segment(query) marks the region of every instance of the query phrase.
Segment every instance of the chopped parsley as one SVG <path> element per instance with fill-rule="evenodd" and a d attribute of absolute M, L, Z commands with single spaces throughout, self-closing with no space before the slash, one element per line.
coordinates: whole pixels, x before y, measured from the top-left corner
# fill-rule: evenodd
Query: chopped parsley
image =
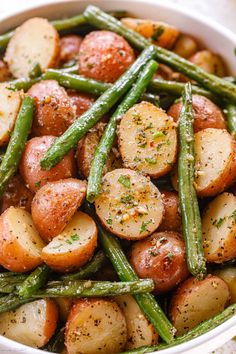
<path fill-rule="evenodd" d="M 220 228 L 225 220 L 225 218 L 219 218 L 218 220 L 214 220 L 213 224 L 218 230 Z"/>
<path fill-rule="evenodd" d="M 130 176 L 124 175 L 120 175 L 119 180 L 118 178 L 118 182 L 124 186 L 124 187 L 129 188 L 130 188 L 131 184 L 130 180 Z"/>
<path fill-rule="evenodd" d="M 154 158 L 155 159 L 151 158 L 145 158 L 145 161 L 148 162 L 148 163 L 153 165 L 157 163 L 157 160 Z"/>
<path fill-rule="evenodd" d="M 112 225 L 112 218 L 110 216 L 107 220 L 106 218 L 106 221 L 108 225 Z"/>
<path fill-rule="evenodd" d="M 158 41 L 160 36 L 162 35 L 165 30 L 166 29 L 162 26 L 161 26 L 156 29 L 151 37 L 152 40 L 157 41 Z"/>
<path fill-rule="evenodd" d="M 236 222 L 236 208 L 234 211 L 230 216 L 232 219 L 233 217 Z"/>
<path fill-rule="evenodd" d="M 165 134 L 163 132 L 159 131 L 158 131 L 154 133 L 153 136 L 154 139 L 160 138 L 165 136 Z"/>
<path fill-rule="evenodd" d="M 41 181 L 38 181 L 35 183 L 35 187 L 40 187 L 41 185 Z"/>
<path fill-rule="evenodd" d="M 133 200 L 133 196 L 131 195 L 125 195 L 127 196 L 122 196 L 120 199 L 121 203 L 122 203 L 126 204 L 131 202 Z"/>
<path fill-rule="evenodd" d="M 147 230 L 147 226 L 151 223 L 152 223 L 152 220 L 151 220 L 144 222 L 143 220 L 140 230 L 140 234 L 146 231 Z"/>
<path fill-rule="evenodd" d="M 172 260 L 174 256 L 175 255 L 171 252 L 170 251 L 167 255 L 167 258 L 170 260 Z"/>
<path fill-rule="evenodd" d="M 71 236 L 71 240 L 74 241 L 80 240 L 78 239 L 80 238 L 78 234 L 74 234 L 72 235 Z"/>

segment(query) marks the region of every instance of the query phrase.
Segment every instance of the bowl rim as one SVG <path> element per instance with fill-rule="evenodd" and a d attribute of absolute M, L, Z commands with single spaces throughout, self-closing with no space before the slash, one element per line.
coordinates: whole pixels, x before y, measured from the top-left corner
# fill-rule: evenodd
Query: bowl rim
<path fill-rule="evenodd" d="M 192 19 L 200 24 L 206 25 L 218 34 L 226 38 L 236 46 L 236 34 L 231 30 L 227 28 L 213 19 L 209 19 L 208 17 L 197 12 L 190 13 L 190 10 L 178 4 L 167 4 L 162 1 L 164 0 L 129 0 L 131 2 L 149 5 L 153 5 L 176 13 Z M 236 314 L 234 316 L 212 330 L 186 342 L 167 349 L 162 350 L 154 353 L 167 354 L 180 354 L 192 349 L 200 345 L 202 346 L 210 340 L 212 341 L 218 337 L 221 336 L 230 329 L 234 329 L 236 332 Z M 41 4 L 30 5 L 19 10 L 16 10 L 10 13 L 5 13 L 0 15 L 0 21 L 4 21 L 17 19 L 17 16 L 26 15 L 32 11 L 42 10 L 51 7 L 56 7 L 66 3 L 69 7 L 71 3 L 80 2 L 87 2 L 96 5 L 112 4 L 113 0 L 92 0 L 91 2 L 84 0 L 48 0 L 48 2 Z M 19 353 L 37 354 L 50 353 L 42 350 L 30 347 L 0 335 L 0 351 L 3 344 L 6 349 L 17 351 Z M 126 3 L 127 0 L 118 0 L 122 8 L 122 2 Z M 228 336 L 224 342 L 228 341 L 229 337 Z M 7 29 L 11 31 L 11 28 Z"/>

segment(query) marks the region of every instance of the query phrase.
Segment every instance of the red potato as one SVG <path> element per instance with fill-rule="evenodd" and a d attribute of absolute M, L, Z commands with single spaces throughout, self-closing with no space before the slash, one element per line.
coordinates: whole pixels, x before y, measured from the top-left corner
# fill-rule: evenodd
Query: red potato
<path fill-rule="evenodd" d="M 12 177 L 5 191 L 0 200 L 0 214 L 2 213 L 11 206 L 18 207 L 22 208 L 29 212 L 31 211 L 31 205 L 34 195 L 25 185 L 20 175 L 14 175 L 16 176 Z"/>
<path fill-rule="evenodd" d="M 9 81 L 12 77 L 12 76 L 6 63 L 2 60 L 0 60 L 0 82 L 2 82 Z"/>
<path fill-rule="evenodd" d="M 209 203 L 203 215 L 202 220 L 203 241 L 204 253 L 205 257 L 208 262 L 213 262 L 220 263 L 236 258 L 236 196 L 230 193 L 224 193 L 219 195 Z"/>
<path fill-rule="evenodd" d="M 170 49 L 172 48 L 179 34 L 179 32 L 177 28 L 167 23 L 159 21 L 154 21 L 146 19 L 124 18 L 120 21 L 127 27 L 132 29 L 140 34 L 146 38 L 150 38 L 153 42 L 153 43 L 165 48 Z"/>
<path fill-rule="evenodd" d="M 60 39 L 60 62 L 64 63 L 69 61 L 73 59 L 77 59 L 81 43 L 83 39 L 83 38 L 78 35 L 68 34 L 70 35 L 66 35 L 61 38 Z"/>
<path fill-rule="evenodd" d="M 163 64 L 159 64 L 158 67 L 158 69 L 154 75 L 154 79 L 161 79 L 168 80 L 172 80 L 172 77 L 174 73 L 172 69 L 167 66 Z"/>
<path fill-rule="evenodd" d="M 177 232 L 181 230 L 181 224 L 182 224 L 180 212 L 179 200 L 178 193 L 170 191 L 168 191 L 160 190 L 161 194 L 164 205 L 164 213 L 163 218 L 161 224 L 158 229 L 158 231 L 175 231 Z"/>
<path fill-rule="evenodd" d="M 79 93 L 75 91 L 68 91 L 68 96 L 69 94 L 70 100 L 72 105 L 76 111 L 76 115 L 77 119 L 79 117 L 90 108 L 95 101 L 94 97 L 88 94 L 84 93 Z"/>
<path fill-rule="evenodd" d="M 232 267 L 228 267 L 214 271 L 214 275 L 218 276 L 220 278 L 225 281 L 229 288 L 230 292 L 230 303 L 232 304 L 236 303 L 236 269 L 233 265 Z"/>
<path fill-rule="evenodd" d="M 160 192 L 152 182 L 146 177 L 132 170 L 123 168 L 110 171 L 104 176 L 102 184 L 102 189 L 100 194 L 95 201 L 96 212 L 101 222 L 109 231 L 118 236 L 130 240 L 138 240 L 146 237 L 155 231 L 160 224 L 162 219 L 164 210 L 163 203 Z"/>
<path fill-rule="evenodd" d="M 38 190 L 32 202 L 32 219 L 37 230 L 45 242 L 50 242 L 51 239 L 62 232 L 84 200 L 86 193 L 86 188 L 87 182 L 76 179 L 69 178 L 49 183 L 48 183 Z"/>
<path fill-rule="evenodd" d="M 10 271 L 17 272 L 27 272 L 32 270 L 42 263 L 41 252 L 45 244 L 39 235 L 33 224 L 33 222 L 30 214 L 21 208 L 9 207 L 0 217 L 0 264 Z"/>
<path fill-rule="evenodd" d="M 54 298 L 54 299 L 58 306 L 59 313 L 59 317 L 62 322 L 66 322 L 71 309 L 72 308 L 74 299 L 73 298 L 63 297 L 57 297 L 59 298 Z"/>
<path fill-rule="evenodd" d="M 72 150 L 55 166 L 51 169 L 46 171 L 42 169 L 40 165 L 40 161 L 46 152 L 55 140 L 55 136 L 44 136 L 42 137 L 36 137 L 29 140 L 26 145 L 21 159 L 20 166 L 20 171 L 21 175 L 31 191 L 35 192 L 41 187 L 47 183 L 59 180 L 76 176 L 76 170 L 74 158 Z"/>
<path fill-rule="evenodd" d="M 177 330 L 177 335 L 182 335 L 202 322 L 222 312 L 230 300 L 230 295 L 228 286 L 223 280 L 216 276 L 208 275 L 204 280 L 200 281 L 193 277 L 188 279 L 180 285 L 176 293 L 171 300 L 170 309 L 170 315 L 172 323 Z"/>
<path fill-rule="evenodd" d="M 68 354 L 82 353 L 85 354 L 111 354 L 120 353 L 125 347 L 127 339 L 127 327 L 124 315 L 120 309 L 116 302 L 106 299 L 100 299 L 95 298 L 91 299 L 81 299 L 76 302 L 71 311 L 66 325 L 65 338 L 65 343 Z"/>
<path fill-rule="evenodd" d="M 0 314 L 0 334 L 8 338 L 18 342 L 29 346 L 33 348 L 40 348 L 47 344 L 50 339 L 54 333 L 56 329 L 58 317 L 58 310 L 57 306 L 53 300 L 47 299 L 41 299 L 23 305 L 18 308 L 14 310 L 3 313 Z"/>
<path fill-rule="evenodd" d="M 198 95 L 193 95 L 192 98 L 193 102 L 194 124 L 194 131 L 195 133 L 204 129 L 209 128 L 226 129 L 226 123 L 224 115 L 221 109 L 206 97 Z M 168 113 L 177 123 L 179 118 L 182 106 L 182 102 L 180 101 L 175 103 L 169 108 Z"/>
<path fill-rule="evenodd" d="M 59 38 L 58 32 L 54 28 L 47 19 L 34 17 L 26 21 L 16 29 L 8 44 L 4 60 L 6 61 L 13 76 L 17 78 L 28 77 L 29 73 L 32 69 L 32 66 L 36 63 L 38 63 L 43 71 L 48 68 L 56 66 L 58 62 L 60 53 Z"/>
<path fill-rule="evenodd" d="M 47 246 L 43 248 L 41 256 L 45 263 L 50 267 L 58 272 L 68 272 L 76 270 L 88 262 L 92 257 L 97 245 L 97 228 L 95 223 L 91 217 L 84 213 L 79 211 L 80 212 L 75 213 L 70 221 L 61 233 L 52 240 Z"/>
<path fill-rule="evenodd" d="M 222 58 L 217 54 L 210 52 L 212 51 L 206 50 L 201 50 L 203 51 L 199 51 L 189 58 L 190 61 L 204 70 L 211 74 L 217 75 L 218 76 L 223 77 L 227 75 L 227 70 L 226 65 Z"/>
<path fill-rule="evenodd" d="M 174 46 L 173 51 L 180 56 L 187 59 L 192 56 L 197 52 L 199 47 L 198 46 L 197 42 L 190 36 L 185 34 L 181 34 L 178 38 Z"/>
<path fill-rule="evenodd" d="M 107 31 L 93 31 L 87 35 L 81 44 L 78 59 L 79 69 L 79 73 L 87 77 L 106 82 L 115 82 L 128 68 L 135 60 L 134 52 L 126 40 L 122 37 L 113 32 Z"/>
<path fill-rule="evenodd" d="M 188 270 L 185 255 L 185 247 L 184 242 L 181 238 L 180 235 L 174 232 L 158 232 L 145 239 L 134 243 L 131 250 L 130 259 L 131 264 L 140 278 L 149 278 L 153 279 L 155 286 L 155 294 L 165 293 L 173 289 L 182 281 L 186 279 L 189 273 Z"/>
<path fill-rule="evenodd" d="M 35 110 L 32 128 L 32 135 L 37 136 L 50 135 L 59 136 L 64 133 L 67 129 L 74 121 L 76 117 L 75 110 L 67 93 L 63 87 L 59 86 L 58 81 L 50 80 L 45 80 L 39 82 L 35 84 L 29 89 L 28 94 L 34 98 L 35 104 Z"/>
<path fill-rule="evenodd" d="M 195 143 L 195 187 L 198 195 L 201 197 L 213 196 L 218 194 L 227 189 L 236 179 L 236 142 L 230 134 L 226 130 L 209 128 L 196 133 L 194 137 Z"/>

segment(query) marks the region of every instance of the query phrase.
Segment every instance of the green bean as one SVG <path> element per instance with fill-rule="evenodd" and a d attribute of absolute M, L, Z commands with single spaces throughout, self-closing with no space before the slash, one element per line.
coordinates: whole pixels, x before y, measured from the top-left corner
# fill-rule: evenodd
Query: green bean
<path fill-rule="evenodd" d="M 87 280 L 85 281 L 78 280 L 60 281 L 52 281 L 48 283 L 45 289 L 42 289 L 36 292 L 31 296 L 34 298 L 51 297 L 74 297 L 78 298 L 83 297 L 94 297 L 115 296 L 125 294 L 137 294 L 149 292 L 154 289 L 154 285 L 153 280 L 149 279 L 145 279 L 143 280 L 139 280 L 123 282 L 96 281 Z"/>
<path fill-rule="evenodd" d="M 9 294 L 2 297 L 0 297 L 0 313 L 2 313 L 8 311 L 13 310 L 24 304 L 31 302 L 34 299 L 25 299 L 21 298 L 17 295 L 13 293 L 14 294 Z"/>
<path fill-rule="evenodd" d="M 11 277 L 13 278 L 3 279 L 0 282 L 0 293 L 9 294 L 16 291 L 17 287 L 22 283 L 22 280 L 14 279 L 16 277 Z"/>
<path fill-rule="evenodd" d="M 43 264 L 38 267 L 20 284 L 18 288 L 18 292 L 19 296 L 26 299 L 31 297 L 31 295 L 43 286 L 44 286 L 47 281 L 50 274 L 51 274 L 51 270 L 49 269 L 47 265 Z"/>
<path fill-rule="evenodd" d="M 156 51 L 156 59 L 177 71 L 186 75 L 190 78 L 196 81 L 205 88 L 220 96 L 236 102 L 236 86 L 230 82 L 216 76 L 208 73 L 189 61 L 166 49 L 155 45 Z M 128 28 L 115 18 L 105 13 L 95 6 L 89 5 L 84 12 L 84 15 L 88 23 L 89 23 L 100 29 L 105 29 L 113 31 L 119 34 L 129 41 L 133 46 L 140 50 L 142 50 L 150 44 L 150 41 L 131 29 Z"/>
<path fill-rule="evenodd" d="M 185 239 L 187 260 L 189 270 L 192 274 L 200 279 L 202 279 L 206 273 L 206 264 L 203 256 L 201 220 L 197 197 L 194 185 L 194 168 L 195 164 L 194 151 L 194 142 L 193 121 L 194 119 L 192 107 L 192 102 L 191 85 L 189 82 L 185 87 L 185 91 L 183 95 L 183 104 L 180 115 L 179 124 L 179 143 L 178 174 L 178 181 L 180 204 L 183 227 L 183 234 Z"/>
<path fill-rule="evenodd" d="M 120 78 L 116 81 L 114 85 L 104 92 L 91 107 L 91 108 L 81 115 L 66 131 L 62 136 L 58 137 L 46 153 L 40 162 L 42 168 L 48 170 L 50 169 L 62 160 L 62 159 L 77 143 L 98 121 L 105 114 L 109 111 L 130 88 L 136 79 L 139 73 L 150 59 L 154 56 L 155 52 L 154 46 L 149 46 Z"/>
<path fill-rule="evenodd" d="M 8 146 L 0 167 L 0 198 L 4 191 L 7 186 L 10 179 L 15 173 L 18 167 L 23 150 L 29 133 L 31 128 L 33 116 L 34 107 L 34 103 L 33 98 L 27 96 L 23 99 L 20 110 L 17 117 L 14 129 L 11 136 Z"/>
<path fill-rule="evenodd" d="M 236 304 L 233 304 L 224 310 L 219 314 L 210 319 L 203 322 L 185 334 L 176 338 L 171 344 L 165 344 L 165 343 L 153 346 L 147 347 L 143 347 L 136 349 L 124 352 L 121 354 L 139 354 L 150 353 L 156 351 L 163 350 L 186 342 L 206 333 L 214 329 L 232 317 L 236 314 Z"/>
<path fill-rule="evenodd" d="M 228 129 L 229 131 L 236 140 L 236 105 L 231 103 L 227 103 L 226 105 L 226 109 L 224 111 L 226 114 L 228 126 Z"/>
<path fill-rule="evenodd" d="M 107 256 L 110 260 L 118 275 L 121 281 L 131 281 L 138 280 L 138 277 L 129 263 L 123 251 L 117 238 L 109 232 L 105 231 L 97 221 L 93 209 L 89 203 L 85 203 L 85 208 L 88 214 L 89 214 L 96 220 L 99 233 L 99 240 Z M 134 296 L 139 306 L 146 316 L 150 321 L 153 325 L 163 340 L 169 343 L 172 341 L 176 330 L 169 321 L 160 307 L 152 294 L 138 294 Z"/>
<path fill-rule="evenodd" d="M 32 68 L 29 73 L 29 77 L 30 79 L 34 79 L 40 77 L 42 74 L 42 72 L 40 64 L 38 62 L 34 64 L 33 64 Z"/>
<path fill-rule="evenodd" d="M 90 172 L 88 180 L 87 195 L 87 199 L 89 202 L 93 202 L 99 194 L 101 188 L 101 184 L 103 169 L 106 162 L 108 156 L 112 148 L 116 134 L 117 122 L 126 112 L 130 108 L 137 102 L 141 95 L 144 90 L 145 90 L 153 75 L 156 71 L 158 66 L 155 61 L 151 60 L 146 65 L 140 73 L 138 78 L 136 82 L 119 105 L 110 119 L 106 127 L 102 137 L 96 149 L 93 160 L 91 165 Z"/>

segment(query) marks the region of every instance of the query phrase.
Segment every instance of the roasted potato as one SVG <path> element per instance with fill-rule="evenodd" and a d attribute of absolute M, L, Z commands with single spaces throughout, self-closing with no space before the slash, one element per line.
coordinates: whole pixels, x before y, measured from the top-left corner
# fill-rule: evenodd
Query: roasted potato
<path fill-rule="evenodd" d="M 26 145 L 20 162 L 20 172 L 26 184 L 32 192 L 36 192 L 39 188 L 46 184 L 46 183 L 76 176 L 76 170 L 74 158 L 72 150 L 55 166 L 49 170 L 42 170 L 40 165 L 40 161 L 46 152 L 55 140 L 55 136 L 43 136 L 41 137 L 36 137 L 29 140 Z"/>
<path fill-rule="evenodd" d="M 35 84 L 29 89 L 28 94 L 34 98 L 35 104 L 35 110 L 32 128 L 32 134 L 35 136 L 41 136 L 48 135 L 59 136 L 65 132 L 69 126 L 73 123 L 76 118 L 76 113 L 71 101 L 64 88 L 58 85 L 57 81 L 51 80 L 45 80 L 39 82 Z"/>
<path fill-rule="evenodd" d="M 84 39 L 81 44 L 78 57 L 79 71 L 80 74 L 93 79 L 112 83 L 116 81 L 128 68 L 134 61 L 135 59 L 134 51 L 125 39 L 114 32 L 106 31 L 92 31 Z"/>
<path fill-rule="evenodd" d="M 227 284 L 229 288 L 230 292 L 230 302 L 233 303 L 231 304 L 236 303 L 236 268 L 234 267 L 228 267 L 223 269 L 215 271 L 214 270 L 214 274 L 218 276 L 220 278 L 224 280 Z"/>
<path fill-rule="evenodd" d="M 195 133 L 204 129 L 209 128 L 226 129 L 226 123 L 224 115 L 221 109 L 206 97 L 198 95 L 193 95 L 192 98 L 193 103 L 194 123 L 193 127 Z M 168 111 L 168 115 L 169 115 L 173 118 L 175 122 L 178 122 L 182 106 L 182 102 L 178 101 L 171 106 Z"/>
<path fill-rule="evenodd" d="M 12 77 L 11 73 L 10 72 L 7 64 L 2 60 L 0 60 L 0 82 L 2 82 L 9 81 Z"/>
<path fill-rule="evenodd" d="M 125 318 L 123 313 L 120 309 L 116 302 L 106 299 L 95 299 L 97 298 L 89 299 L 79 299 L 73 307 L 69 315 L 66 326 L 65 337 L 65 343 L 68 353 L 69 354 L 81 353 L 86 354 L 113 354 L 121 352 L 125 347 L 127 339 L 127 327 Z"/>
<path fill-rule="evenodd" d="M 201 197 L 213 196 L 220 193 L 229 187 L 233 183 L 236 178 L 236 142 L 230 134 L 226 130 L 209 128 L 196 133 L 194 137 L 195 141 L 195 157 L 196 161 L 195 166 L 196 171 L 195 182 L 195 187 L 198 195 Z"/>
<path fill-rule="evenodd" d="M 186 279 L 189 273 L 188 272 L 185 253 L 185 247 L 184 242 L 180 235 L 174 232 L 156 232 L 149 237 L 133 244 L 130 254 L 130 261 L 136 272 L 140 278 L 149 278 L 153 279 L 155 286 L 155 293 L 164 293 L 169 291 L 176 287 L 180 282 Z"/>
<path fill-rule="evenodd" d="M 153 43 L 157 44 L 162 47 L 169 49 L 171 49 L 176 41 L 179 34 L 179 32 L 177 28 L 167 23 L 163 22 L 150 20 L 146 19 L 126 18 L 122 18 L 121 22 L 127 27 L 132 29 L 140 34 L 146 38 L 150 38 L 153 42 Z"/>
<path fill-rule="evenodd" d="M 73 298 L 65 297 L 57 297 L 59 298 L 54 298 L 54 299 L 58 306 L 59 314 L 59 318 L 62 322 L 66 322 L 71 309 L 73 305 Z"/>
<path fill-rule="evenodd" d="M 47 265 L 58 272 L 67 272 L 76 270 L 89 261 L 93 254 L 97 245 L 97 228 L 95 223 L 91 217 L 84 213 L 79 211 L 72 217 L 70 221 L 61 233 L 52 240 L 47 246 L 43 248 L 41 255 L 42 258 Z"/>
<path fill-rule="evenodd" d="M 40 348 L 47 344 L 50 339 L 54 333 L 57 325 L 58 315 L 58 311 L 57 306 L 53 300 L 47 299 L 40 299 L 23 305 L 18 308 L 14 310 L 3 313 L 0 314 L 0 334 L 8 338 L 26 345 L 30 346 L 34 348 Z"/>
<path fill-rule="evenodd" d="M 208 275 L 204 280 L 200 281 L 193 277 L 188 279 L 180 285 L 176 293 L 172 298 L 170 306 L 170 316 L 173 324 L 177 330 L 177 334 L 181 335 L 193 328 L 203 321 L 208 319 L 222 312 L 227 304 L 229 303 L 230 297 L 229 289 L 227 285 L 223 280 L 216 276 Z"/>
<path fill-rule="evenodd" d="M 49 23 L 47 19 L 34 17 L 28 20 L 18 27 L 8 44 L 4 60 L 6 61 L 13 76 L 17 78 L 28 77 L 30 71 L 35 63 L 39 64 L 42 70 L 56 66 L 58 62 L 60 54 L 59 35 L 53 26 Z"/>
<path fill-rule="evenodd" d="M 122 238 L 133 240 L 144 238 L 146 237 L 156 230 L 162 219 L 164 210 L 163 203 L 160 192 L 150 180 L 134 171 L 127 169 L 116 169 L 115 171 L 109 172 L 104 176 L 102 184 L 102 189 L 101 193 L 95 201 L 96 213 L 103 224 L 109 231 Z"/>
<path fill-rule="evenodd" d="M 178 195 L 177 193 L 173 191 L 161 190 L 161 193 L 164 205 L 164 213 L 162 221 L 158 229 L 160 231 L 174 231 L 179 232 L 181 229 L 181 219 L 179 201 Z"/>
<path fill-rule="evenodd" d="M 134 296 L 128 295 L 123 295 L 115 297 L 115 301 L 116 301 L 123 312 L 126 320 L 127 328 L 127 343 L 125 349 L 128 350 L 135 349 L 140 347 L 145 346 L 155 345 L 158 340 L 158 335 L 153 325 L 146 318 L 133 297 Z"/>
<path fill-rule="evenodd" d="M 171 117 L 170 117 L 161 109 L 148 102 L 142 102 L 135 105 L 127 111 L 120 122 L 118 135 L 119 143 L 119 148 L 123 162 L 125 167 L 134 169 L 142 173 L 156 178 L 166 174 L 170 171 L 176 159 L 177 149 L 177 140 L 176 125 Z"/>
<path fill-rule="evenodd" d="M 202 69 L 211 74 L 217 75 L 218 76 L 223 77 L 227 75 L 227 70 L 226 65 L 222 58 L 217 54 L 210 52 L 212 51 L 206 50 L 203 50 L 199 51 L 189 58 L 190 61 L 201 68 Z"/>
<path fill-rule="evenodd" d="M 32 217 L 34 224 L 40 235 L 47 243 L 54 237 L 61 233 L 82 203 L 86 193 L 86 182 L 71 178 L 48 183 L 38 190 L 32 202 Z"/>
<path fill-rule="evenodd" d="M 27 272 L 32 270 L 42 263 L 41 254 L 44 244 L 33 224 L 31 216 L 28 212 L 20 208 L 9 207 L 0 217 L 0 264 L 7 269 L 14 272 Z"/>
<path fill-rule="evenodd" d="M 77 35 L 71 34 L 67 35 L 66 35 L 60 38 L 60 62 L 63 63 L 67 62 L 74 59 L 77 59 L 81 43 L 83 39 L 82 37 Z"/>
<path fill-rule="evenodd" d="M 21 93 L 18 91 L 14 91 L 10 89 L 6 83 L 0 83 L 0 98 L 1 96 L 0 105 L 0 146 L 7 144 L 10 138 L 10 135 L 13 130 L 15 123 L 21 104 Z"/>
<path fill-rule="evenodd" d="M 22 208 L 29 212 L 31 211 L 31 205 L 34 195 L 25 185 L 20 175 L 16 174 L 18 175 L 13 176 L 10 181 L 7 187 L 0 200 L 0 214 L 4 212 L 5 210 L 11 206 L 18 207 Z"/>
<path fill-rule="evenodd" d="M 70 90 L 69 92 L 68 90 L 68 94 L 70 98 L 71 103 L 74 108 L 76 112 L 76 116 L 77 118 L 80 116 L 85 112 L 91 107 L 95 100 L 91 95 L 84 93 L 79 93 L 75 91 Z"/>
<path fill-rule="evenodd" d="M 208 262 L 212 262 L 221 263 L 231 259 L 236 258 L 236 196 L 230 193 L 223 193 L 215 198 L 214 200 L 209 203 L 206 209 L 202 219 L 202 226 L 204 241 L 203 245 L 205 257 Z"/>
<path fill-rule="evenodd" d="M 198 50 L 198 45 L 196 41 L 190 36 L 185 34 L 181 34 L 178 38 L 173 48 L 173 51 L 180 56 L 187 59 L 195 54 Z"/>
<path fill-rule="evenodd" d="M 163 64 L 159 64 L 158 67 L 158 68 L 155 74 L 154 75 L 154 79 L 161 79 L 168 80 L 172 80 L 173 73 L 174 73 L 172 69 L 167 66 Z"/>

